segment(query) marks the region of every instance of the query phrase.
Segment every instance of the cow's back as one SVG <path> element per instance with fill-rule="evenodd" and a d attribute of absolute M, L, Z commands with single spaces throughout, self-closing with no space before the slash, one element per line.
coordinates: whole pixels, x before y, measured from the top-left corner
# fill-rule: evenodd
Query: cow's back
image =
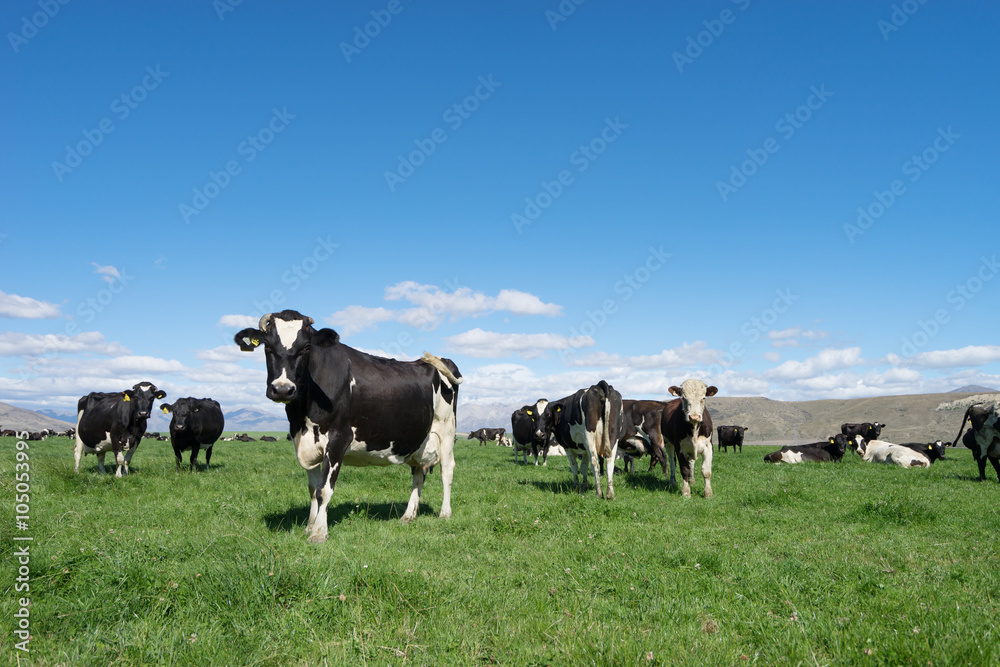
<path fill-rule="evenodd" d="M 123 394 L 119 392 L 92 392 L 78 400 L 77 436 L 86 446 L 91 447 L 108 440 L 114 427 L 114 423 L 118 415 L 118 402 L 124 402 Z"/>

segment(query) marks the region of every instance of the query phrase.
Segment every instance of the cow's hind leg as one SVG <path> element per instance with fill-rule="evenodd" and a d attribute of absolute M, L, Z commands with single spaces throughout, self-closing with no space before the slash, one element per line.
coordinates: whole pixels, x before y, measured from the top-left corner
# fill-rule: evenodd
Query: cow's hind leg
<path fill-rule="evenodd" d="M 978 466 L 980 478 L 980 481 L 986 481 L 986 468 L 987 456 L 984 455 L 980 458 L 976 457 L 976 462 Z"/>
<path fill-rule="evenodd" d="M 74 450 L 74 460 L 75 458 L 74 472 L 78 474 L 80 464 L 83 454 L 83 448 L 84 446 L 78 432 L 76 438 Z"/>
<path fill-rule="evenodd" d="M 206 472 L 209 468 L 210 461 L 212 454 L 212 445 L 210 445 L 205 449 L 206 465 Z"/>
<path fill-rule="evenodd" d="M 451 499 L 451 487 L 455 469 L 454 448 L 454 436 L 442 438 L 440 449 L 440 455 L 441 473 L 443 488 L 443 494 L 441 510 L 439 516 L 440 518 L 447 519 L 452 516 Z"/>
<path fill-rule="evenodd" d="M 412 488 L 411 493 L 406 510 L 401 518 L 401 522 L 408 523 L 412 521 L 416 518 L 418 510 L 420 497 L 427 472 L 423 467 L 417 466 L 411 466 L 412 482 Z"/>
<path fill-rule="evenodd" d="M 1000 459 L 994 458 L 989 458 L 990 461 L 997 474 L 998 478 L 998 482 L 1000 482 Z"/>

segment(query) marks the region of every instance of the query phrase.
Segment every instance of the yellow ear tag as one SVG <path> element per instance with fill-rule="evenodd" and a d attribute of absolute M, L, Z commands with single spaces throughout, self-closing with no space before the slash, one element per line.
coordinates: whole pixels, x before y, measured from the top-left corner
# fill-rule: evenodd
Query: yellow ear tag
<path fill-rule="evenodd" d="M 130 399 L 128 395 L 126 394 L 124 394 L 124 401 L 126 402 L 130 401 Z"/>
<path fill-rule="evenodd" d="M 533 412 L 531 410 L 527 410 L 526 413 L 528 415 L 533 415 Z"/>
<path fill-rule="evenodd" d="M 162 411 L 164 414 L 168 414 L 169 412 L 167 408 L 163 406 Z"/>
<path fill-rule="evenodd" d="M 258 338 L 253 338 L 255 339 L 251 339 L 252 344 L 255 346 L 259 346 L 260 342 Z"/>
<path fill-rule="evenodd" d="M 933 446 L 932 445 L 928 445 L 928 450 L 932 450 L 933 448 Z"/>
<path fill-rule="evenodd" d="M 557 406 L 556 412 L 561 412 L 561 406 Z"/>

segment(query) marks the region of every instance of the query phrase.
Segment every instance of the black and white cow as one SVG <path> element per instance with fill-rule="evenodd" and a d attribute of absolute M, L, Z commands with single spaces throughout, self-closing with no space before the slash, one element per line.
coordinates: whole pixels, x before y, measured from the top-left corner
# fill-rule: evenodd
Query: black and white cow
<path fill-rule="evenodd" d="M 945 449 L 947 445 L 939 439 L 938 441 L 927 443 L 899 443 L 899 446 L 905 447 L 920 453 L 928 458 L 929 462 L 932 463 L 937 460 L 945 459 Z"/>
<path fill-rule="evenodd" d="M 224 428 L 224 417 L 219 403 L 212 399 L 187 397 L 176 400 L 173 404 L 160 404 L 164 414 L 172 414 L 170 426 L 170 439 L 175 455 L 177 472 L 179 472 L 182 458 L 182 452 L 191 450 L 189 471 L 194 471 L 199 450 L 205 448 L 206 471 L 210 466 L 213 445 L 219 438 Z"/>
<path fill-rule="evenodd" d="M 468 436 L 470 440 L 474 439 L 479 440 L 480 446 L 484 445 L 486 441 L 496 441 L 498 444 L 504 436 L 506 432 L 505 428 L 481 428 L 475 431 L 470 432 Z"/>
<path fill-rule="evenodd" d="M 710 413 L 706 406 L 706 398 L 716 395 L 718 389 L 714 386 L 708 386 L 698 379 L 687 379 L 679 386 L 672 386 L 668 389 L 672 395 L 680 397 L 666 403 L 662 414 L 661 429 L 665 445 L 668 451 L 672 448 L 681 469 L 682 481 L 682 496 L 691 497 L 691 484 L 693 480 L 693 465 L 700 453 L 703 457 L 702 472 L 705 482 L 704 498 L 711 498 L 713 494 L 711 484 L 713 451 L 711 440 L 713 425 Z M 677 487 L 672 464 L 670 481 L 671 487 Z"/>
<path fill-rule="evenodd" d="M 623 404 L 623 421 L 618 450 L 623 456 L 625 472 L 634 472 L 634 459 L 650 454 L 650 471 L 659 462 L 666 476 L 666 462 L 667 452 L 664 445 L 661 429 L 663 413 L 666 403 L 661 401 L 624 399 Z M 673 448 L 669 452 L 672 471 L 676 467 Z"/>
<path fill-rule="evenodd" d="M 425 353 L 420 361 L 405 362 L 372 356 L 341 343 L 338 334 L 330 329 L 313 329 L 314 320 L 291 309 L 261 317 L 258 328 L 248 328 L 236 334 L 235 341 L 246 352 L 264 344 L 267 367 L 267 398 L 284 404 L 300 465 L 308 471 L 311 506 L 307 530 L 311 542 L 324 542 L 328 535 L 327 509 L 342 465 L 358 466 L 404 464 L 411 468 L 412 490 L 402 522 L 409 522 L 416 518 L 420 496 L 427 473 L 440 462 L 444 490 L 440 517 L 450 518 L 458 387 L 462 378 L 454 362 Z"/>
<path fill-rule="evenodd" d="M 746 427 L 731 425 L 717 427 L 717 431 L 720 451 L 726 451 L 728 447 L 732 447 L 735 452 L 738 447 L 741 454 L 745 432 L 749 429 Z"/>
<path fill-rule="evenodd" d="M 872 423 L 845 423 L 841 425 L 841 433 L 851 439 L 859 435 L 866 440 L 875 440 L 879 439 L 882 428 L 887 425 L 876 421 Z"/>
<path fill-rule="evenodd" d="M 963 444 L 971 450 L 978 466 L 981 482 L 986 480 L 986 465 L 987 459 L 993 465 L 1000 482 L 1000 424 L 1000 406 L 997 402 L 972 404 L 966 411 L 960 426 L 959 433 L 952 446 L 957 446 L 959 440 L 962 436 L 966 421 L 970 421 L 971 427 L 963 439 Z"/>
<path fill-rule="evenodd" d="M 806 462 L 841 462 L 852 440 L 843 434 L 839 434 L 830 438 L 826 441 L 813 443 L 804 445 L 786 446 L 775 452 L 770 453 L 764 457 L 765 462 L 776 463 L 788 463 L 792 464 Z"/>
<path fill-rule="evenodd" d="M 885 441 L 877 440 L 867 441 L 862 439 L 858 444 L 857 451 L 863 461 L 895 465 L 906 469 L 918 467 L 927 469 L 931 464 L 929 457 L 922 452 L 913 450 L 909 447 Z"/>
<path fill-rule="evenodd" d="M 526 405 L 512 413 L 511 418 L 512 431 L 512 444 L 515 456 L 515 464 L 518 460 L 518 454 L 523 452 L 523 459 L 525 466 L 527 462 L 527 454 L 530 450 L 534 457 L 534 465 L 538 466 L 538 454 L 542 453 L 543 467 L 547 465 L 547 457 L 551 441 L 548 437 L 542 438 L 537 436 L 538 427 L 538 421 L 548 405 L 547 399 L 540 398 L 534 404 Z"/>
<path fill-rule="evenodd" d="M 569 396 L 548 403 L 536 425 L 536 438 L 546 440 L 552 435 L 555 442 L 565 449 L 575 484 L 581 490 L 586 488 L 586 473 L 578 477 L 578 459 L 586 458 L 594 476 L 597 497 L 614 500 L 613 478 L 614 463 L 622 426 L 622 399 L 620 393 L 605 381 L 601 381 L 587 389 L 581 389 Z M 605 494 L 600 481 L 600 459 L 610 460 L 607 470 L 607 494 Z"/>
<path fill-rule="evenodd" d="M 76 442 L 74 450 L 75 464 L 74 471 L 78 473 L 81 459 L 84 454 L 97 454 L 99 471 L 104 474 L 104 457 L 109 450 L 113 452 L 117 463 L 116 477 L 121 477 L 123 466 L 125 474 L 129 474 L 129 464 L 143 436 L 154 400 L 165 398 L 166 393 L 151 383 L 142 382 L 123 392 L 93 392 L 78 400 L 78 418 L 76 430 Z"/>

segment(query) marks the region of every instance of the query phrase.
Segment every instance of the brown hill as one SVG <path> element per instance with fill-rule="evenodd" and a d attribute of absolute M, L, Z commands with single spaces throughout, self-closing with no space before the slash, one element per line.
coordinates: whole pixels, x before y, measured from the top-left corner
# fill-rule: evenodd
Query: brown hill
<path fill-rule="evenodd" d="M 793 402 L 777 401 L 761 397 L 714 397 L 707 400 L 715 425 L 740 425 L 748 427 L 746 444 L 782 444 L 814 442 L 840 432 L 840 424 L 847 422 L 867 422 L 878 421 L 886 424 L 881 437 L 892 442 L 926 442 L 938 439 L 950 442 L 955 439 L 968 399 L 983 400 L 989 398 L 1000 399 L 1000 395 L 942 393 L 877 397 L 841 400 L 824 400 Z"/>

